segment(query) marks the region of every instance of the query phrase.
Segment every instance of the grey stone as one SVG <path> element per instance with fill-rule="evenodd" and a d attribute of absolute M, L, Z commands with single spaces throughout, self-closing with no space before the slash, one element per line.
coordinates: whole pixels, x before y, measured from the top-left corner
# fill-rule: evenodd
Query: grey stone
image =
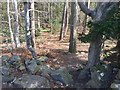
<path fill-rule="evenodd" d="M 0 72 L 2 75 L 6 75 L 5 76 L 10 74 L 9 68 L 8 68 L 5 66 L 1 66 L 0 68 Z"/>
<path fill-rule="evenodd" d="M 37 60 L 40 60 L 42 62 L 47 62 L 48 61 L 48 57 L 44 56 L 42 56 Z"/>
<path fill-rule="evenodd" d="M 13 81 L 14 80 L 14 76 L 10 75 L 3 76 L 2 74 L 1 78 L 2 76 L 2 82 L 5 83 L 5 82 L 9 83 Z"/>
<path fill-rule="evenodd" d="M 54 71 L 54 72 L 51 73 L 51 75 L 53 79 L 53 80 L 60 81 L 62 83 L 67 85 L 68 84 L 74 83 L 73 82 L 72 75 L 70 75 L 68 70 L 64 67 L 60 67 L 59 69 Z"/>
<path fill-rule="evenodd" d="M 9 64 L 17 68 L 19 67 L 21 62 L 20 63 L 21 59 L 20 56 L 16 55 L 14 55 L 10 58 L 9 63 Z"/>
<path fill-rule="evenodd" d="M 21 70 L 21 71 L 26 69 L 24 65 L 19 65 L 21 66 L 17 69 Z"/>
<path fill-rule="evenodd" d="M 38 66 L 35 60 L 27 60 L 25 61 L 26 67 L 29 73 L 33 74 L 37 72 L 36 68 L 37 70 L 38 67 L 36 66 Z"/>
<path fill-rule="evenodd" d="M 43 74 L 43 76 L 53 72 L 53 70 L 49 67 L 46 65 L 39 65 L 38 68 L 39 68 L 39 72 L 40 72 L 42 76 Z"/>
<path fill-rule="evenodd" d="M 112 67 L 110 65 L 100 64 L 98 65 L 97 65 L 92 68 L 91 69 L 91 80 L 86 84 L 89 86 L 93 88 L 106 88 L 110 87 L 110 85 L 114 78 L 116 73 L 114 72 Z"/>
<path fill-rule="evenodd" d="M 17 81 L 16 79 L 14 83 L 23 87 L 24 88 L 50 88 L 49 83 L 49 82 L 46 78 L 36 75 L 26 75 L 28 74 L 24 75 L 20 78 L 17 79 Z"/>
<path fill-rule="evenodd" d="M 7 55 L 3 55 L 3 57 L 2 55 L 0 59 L 3 61 L 7 61 L 10 57 Z"/>

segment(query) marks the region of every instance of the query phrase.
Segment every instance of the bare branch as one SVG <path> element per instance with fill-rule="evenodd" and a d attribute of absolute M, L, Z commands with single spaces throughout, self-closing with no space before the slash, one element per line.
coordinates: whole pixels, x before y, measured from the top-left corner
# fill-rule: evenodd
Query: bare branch
<path fill-rule="evenodd" d="M 85 2 L 78 2 L 78 4 L 82 11 L 89 16 L 93 18 L 94 16 L 94 11 L 89 9 L 88 8 L 84 3 Z"/>

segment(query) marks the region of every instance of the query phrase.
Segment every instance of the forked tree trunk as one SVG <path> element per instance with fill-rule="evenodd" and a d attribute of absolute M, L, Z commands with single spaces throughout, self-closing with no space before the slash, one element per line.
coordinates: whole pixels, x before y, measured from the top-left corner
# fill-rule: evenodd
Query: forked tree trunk
<path fill-rule="evenodd" d="M 30 20 L 30 11 L 29 13 L 30 6 L 30 2 L 24 2 L 24 7 L 25 19 L 25 23 L 26 37 L 26 44 L 28 49 L 31 53 L 33 58 L 36 58 L 37 56 L 34 48 L 32 44 L 34 43 L 33 40 L 31 32 L 32 34 L 32 32 L 30 28 L 31 27 L 30 23 L 31 25 Z"/>
<path fill-rule="evenodd" d="M 7 12 L 8 22 L 10 35 L 11 40 L 12 48 L 15 49 L 15 43 L 13 33 L 11 26 L 11 22 L 9 10 L 10 5 L 9 4 L 9 0 L 6 1 Z"/>
<path fill-rule="evenodd" d="M 70 20 L 71 18 L 70 23 L 70 38 L 69 51 L 71 53 L 76 53 L 76 27 L 75 29 L 76 25 L 76 2 L 71 2 L 71 15 Z"/>
<path fill-rule="evenodd" d="M 91 10 L 87 8 L 87 6 L 82 3 L 84 2 L 80 2 L 78 3 L 83 12 L 88 15 L 92 17 L 93 18 L 93 22 L 95 23 L 99 23 L 100 21 L 104 20 L 108 12 L 112 9 L 115 4 L 116 6 L 116 3 L 110 2 L 102 2 L 98 3 L 98 5 L 95 10 Z M 85 77 L 86 71 L 87 70 L 93 66 L 97 63 L 99 63 L 100 59 L 100 54 L 102 42 L 101 41 L 102 36 L 98 35 L 98 36 L 94 38 L 97 40 L 91 41 L 89 50 L 88 55 L 88 62 L 84 70 L 82 71 L 81 72 L 78 77 L 78 79 L 81 79 L 84 75 Z"/>
<path fill-rule="evenodd" d="M 19 23 L 18 18 L 18 10 L 17 5 L 18 7 L 17 2 L 17 0 L 13 0 L 13 4 L 14 12 L 14 38 L 16 46 L 16 48 L 20 47 L 20 43 L 19 34 L 19 26 L 18 21 Z"/>

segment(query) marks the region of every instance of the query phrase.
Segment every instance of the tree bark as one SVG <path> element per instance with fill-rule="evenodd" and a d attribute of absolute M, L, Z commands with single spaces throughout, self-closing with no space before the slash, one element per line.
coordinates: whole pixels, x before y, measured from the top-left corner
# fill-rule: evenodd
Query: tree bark
<path fill-rule="evenodd" d="M 9 10 L 10 5 L 9 4 L 9 0 L 6 1 L 7 7 L 6 5 L 7 9 L 7 12 L 8 22 L 10 35 L 11 40 L 12 48 L 15 49 L 15 43 L 13 33 L 11 26 L 11 22 Z"/>
<path fill-rule="evenodd" d="M 71 53 L 76 53 L 76 27 L 75 29 L 76 23 L 76 2 L 71 2 L 71 16 L 70 29 L 70 38 L 69 51 Z"/>
<path fill-rule="evenodd" d="M 34 7 L 34 0 L 32 0 L 31 3 L 31 11 L 32 9 L 31 13 L 31 17 L 30 22 L 31 20 L 31 26 L 30 24 L 31 28 L 30 26 L 32 38 L 33 40 L 32 47 L 36 49 L 35 38 L 35 20 Z"/>
<path fill-rule="evenodd" d="M 116 5 L 116 3 L 110 2 L 102 2 L 98 3 L 98 5 L 96 9 L 92 11 L 93 10 L 88 9 L 86 5 L 84 5 L 81 1 L 79 4 L 81 8 L 82 11 L 86 14 L 92 17 L 93 21 L 93 23 L 98 23 L 106 18 L 107 13 L 111 10 L 114 5 Z M 90 44 L 88 55 L 88 62 L 84 70 L 82 71 L 81 72 L 78 77 L 78 79 L 81 79 L 83 75 L 84 77 L 85 75 L 87 70 L 93 66 L 97 63 L 99 63 L 100 59 L 100 54 L 102 42 L 101 41 L 102 36 L 100 35 L 96 36 L 96 38 L 95 36 L 96 40 L 92 40 Z"/>
<path fill-rule="evenodd" d="M 30 28 L 31 27 L 30 24 L 31 24 L 30 21 L 30 11 L 29 13 L 30 6 L 30 2 L 24 2 L 24 9 L 25 17 L 24 15 L 25 19 L 25 23 L 26 37 L 26 44 L 28 49 L 31 53 L 33 58 L 35 59 L 37 57 L 36 53 L 32 44 L 34 43 L 33 40 L 31 32 L 32 34 L 32 32 Z"/>
<path fill-rule="evenodd" d="M 63 14 L 62 18 L 62 22 L 61 27 L 60 36 L 59 40 L 62 40 L 63 38 L 66 34 L 68 27 L 68 0 L 65 1 L 67 2 L 64 2 Z"/>
<path fill-rule="evenodd" d="M 18 18 L 18 10 L 17 5 L 18 7 L 17 2 L 17 0 L 13 0 L 13 4 L 14 12 L 14 38 L 16 46 L 16 48 L 20 47 L 19 33 L 19 29 Z"/>

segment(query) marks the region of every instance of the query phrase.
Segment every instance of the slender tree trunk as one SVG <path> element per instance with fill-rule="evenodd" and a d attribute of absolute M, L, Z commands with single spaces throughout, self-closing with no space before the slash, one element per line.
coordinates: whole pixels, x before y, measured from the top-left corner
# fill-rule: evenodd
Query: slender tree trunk
<path fill-rule="evenodd" d="M 71 53 L 76 53 L 76 27 L 75 29 L 76 25 L 76 2 L 71 2 L 71 16 L 70 29 L 70 38 L 69 51 Z"/>
<path fill-rule="evenodd" d="M 35 39 L 35 20 L 34 7 L 34 0 L 32 0 L 31 5 L 31 9 L 32 9 L 31 14 L 31 18 L 30 22 L 31 20 L 31 26 L 30 24 L 31 28 L 30 26 L 31 32 L 31 33 L 33 41 L 32 48 L 33 46 L 36 50 Z"/>
<path fill-rule="evenodd" d="M 12 48 L 15 49 L 15 43 L 13 33 L 11 26 L 11 22 L 9 10 L 10 5 L 9 4 L 9 0 L 7 0 L 6 4 L 7 4 L 6 8 L 7 6 L 7 14 L 9 27 L 10 36 L 11 40 Z"/>
<path fill-rule="evenodd" d="M 40 30 L 40 20 L 39 11 L 38 14 L 38 27 Z"/>
<path fill-rule="evenodd" d="M 36 53 L 32 44 L 34 43 L 33 40 L 31 32 L 32 34 L 32 32 L 30 28 L 31 27 L 30 23 L 31 25 L 30 20 L 30 12 L 29 11 L 30 7 L 30 3 L 28 2 L 24 2 L 24 7 L 25 19 L 25 23 L 26 37 L 26 44 L 28 49 L 31 53 L 33 58 L 36 58 L 37 57 Z"/>
<path fill-rule="evenodd" d="M 18 10 L 17 5 L 18 7 L 17 2 L 17 0 L 13 0 L 13 4 L 14 12 L 14 38 L 16 46 L 16 48 L 20 47 L 19 33 L 19 29 L 18 18 Z"/>
<path fill-rule="evenodd" d="M 63 14 L 62 18 L 62 22 L 61 27 L 60 36 L 59 40 L 62 40 L 65 35 L 66 35 L 68 27 L 68 0 L 65 1 L 67 2 L 64 2 Z"/>
<path fill-rule="evenodd" d="M 66 0 L 66 10 L 65 21 L 64 34 L 64 36 L 66 36 L 68 28 L 69 15 L 69 14 L 68 10 L 69 6 L 68 0 Z"/>

